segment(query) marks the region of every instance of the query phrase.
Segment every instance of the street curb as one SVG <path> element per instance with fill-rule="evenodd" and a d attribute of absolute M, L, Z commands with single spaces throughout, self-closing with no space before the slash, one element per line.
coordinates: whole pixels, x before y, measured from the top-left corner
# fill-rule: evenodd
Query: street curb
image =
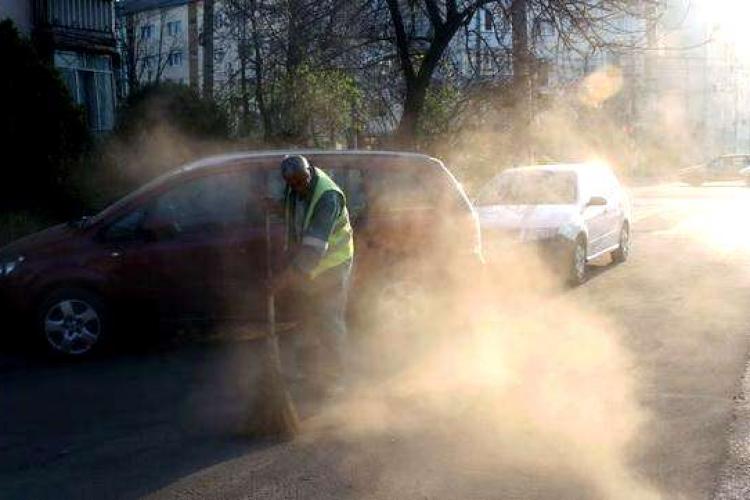
<path fill-rule="evenodd" d="M 717 500 L 741 500 L 750 498 L 750 358 L 746 362 L 739 393 L 734 398 L 733 420 L 729 430 L 726 456 L 726 460 L 720 471 L 712 499 Z"/>

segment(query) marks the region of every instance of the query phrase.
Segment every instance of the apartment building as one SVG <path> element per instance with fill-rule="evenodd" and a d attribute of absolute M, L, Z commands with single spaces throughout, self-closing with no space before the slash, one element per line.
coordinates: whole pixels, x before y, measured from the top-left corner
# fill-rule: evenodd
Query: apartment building
<path fill-rule="evenodd" d="M 42 56 L 48 58 L 60 72 L 74 100 L 85 109 L 89 128 L 95 132 L 105 132 L 113 128 L 115 108 L 114 71 L 119 63 L 114 28 L 114 0 L 0 0 L 0 18 L 11 18 L 24 35 L 32 37 Z"/>
<path fill-rule="evenodd" d="M 200 88 L 203 75 L 203 0 L 123 0 L 118 3 L 118 35 L 125 62 L 122 77 L 126 87 L 165 81 L 188 85 Z M 216 0 L 214 10 L 215 27 L 214 40 L 214 80 L 218 94 L 232 77 L 238 66 L 236 45 L 227 33 L 228 21 L 221 2 Z"/>

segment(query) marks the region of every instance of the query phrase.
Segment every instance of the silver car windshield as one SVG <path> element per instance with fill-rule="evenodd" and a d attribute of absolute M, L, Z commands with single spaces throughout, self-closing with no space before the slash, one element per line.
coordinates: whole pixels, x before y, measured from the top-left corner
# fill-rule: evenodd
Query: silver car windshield
<path fill-rule="evenodd" d="M 498 204 L 503 205 L 544 205 L 575 204 L 577 199 L 576 173 L 567 171 L 508 171 L 499 176 L 480 197 L 479 204 L 484 205 Z"/>

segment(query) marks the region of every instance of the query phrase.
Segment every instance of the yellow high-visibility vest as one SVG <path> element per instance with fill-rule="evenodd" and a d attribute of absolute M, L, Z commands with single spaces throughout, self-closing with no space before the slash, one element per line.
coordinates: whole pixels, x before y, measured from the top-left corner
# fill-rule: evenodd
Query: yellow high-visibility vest
<path fill-rule="evenodd" d="M 344 202 L 342 210 L 334 224 L 327 241 L 327 246 L 318 264 L 310 273 L 310 278 L 314 279 L 324 272 L 353 259 L 354 253 L 353 233 L 346 204 L 346 196 L 339 186 L 324 172 L 316 167 L 313 167 L 317 176 L 317 181 L 312 196 L 305 213 L 303 224 L 303 232 L 307 230 L 316 206 L 323 194 L 329 191 L 335 191 L 341 195 Z M 291 194 L 285 199 L 285 216 L 287 227 L 293 224 L 294 216 L 292 212 Z"/>

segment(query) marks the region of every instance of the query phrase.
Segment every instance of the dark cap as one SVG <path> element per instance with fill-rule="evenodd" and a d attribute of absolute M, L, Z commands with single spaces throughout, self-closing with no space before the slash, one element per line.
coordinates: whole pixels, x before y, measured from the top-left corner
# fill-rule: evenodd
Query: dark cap
<path fill-rule="evenodd" d="M 310 166 L 308 160 L 304 156 L 300 155 L 289 155 L 284 158 L 280 164 L 281 170 L 283 176 L 291 175 L 294 173 L 303 171 L 308 173 L 310 170 Z"/>

